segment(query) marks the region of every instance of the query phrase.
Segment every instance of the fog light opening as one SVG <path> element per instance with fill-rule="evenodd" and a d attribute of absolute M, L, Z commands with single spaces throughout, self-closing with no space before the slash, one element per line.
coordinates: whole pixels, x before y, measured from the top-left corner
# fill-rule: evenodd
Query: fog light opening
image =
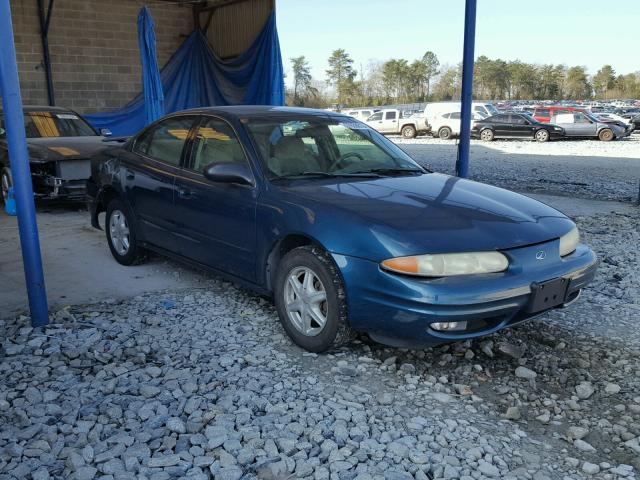
<path fill-rule="evenodd" d="M 462 321 L 460 322 L 437 322 L 430 325 L 433 330 L 444 332 L 455 331 L 462 331 L 467 329 L 467 321 Z"/>

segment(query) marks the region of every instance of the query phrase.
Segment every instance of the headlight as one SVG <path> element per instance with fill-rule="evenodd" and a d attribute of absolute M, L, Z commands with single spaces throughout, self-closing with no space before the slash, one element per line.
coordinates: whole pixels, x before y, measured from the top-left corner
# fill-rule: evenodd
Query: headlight
<path fill-rule="evenodd" d="M 580 240 L 580 236 L 577 227 L 575 227 L 566 234 L 560 237 L 560 243 L 559 252 L 561 257 L 569 254 L 575 251 Z"/>
<path fill-rule="evenodd" d="M 559 131 L 563 129 L 560 127 L 554 127 L 554 130 Z"/>
<path fill-rule="evenodd" d="M 435 277 L 502 272 L 507 269 L 509 264 L 507 257 L 500 252 L 474 252 L 472 253 L 432 254 L 392 258 L 382 262 L 381 266 L 385 269 L 393 272 L 417 276 Z"/>

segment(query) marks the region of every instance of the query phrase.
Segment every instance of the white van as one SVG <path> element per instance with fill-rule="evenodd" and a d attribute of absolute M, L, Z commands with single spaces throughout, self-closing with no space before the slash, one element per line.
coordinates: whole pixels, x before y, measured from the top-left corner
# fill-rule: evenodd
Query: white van
<path fill-rule="evenodd" d="M 452 112 L 461 112 L 461 102 L 450 101 L 448 102 L 435 102 L 427 104 L 424 111 L 425 117 L 428 122 L 431 126 L 436 119 L 444 114 Z M 500 113 L 491 102 L 475 101 L 472 104 L 472 112 L 476 112 L 486 117 Z M 433 131 L 437 131 L 434 128 Z"/>
<path fill-rule="evenodd" d="M 364 121 L 372 115 L 381 110 L 378 108 L 368 108 L 366 109 L 353 109 L 343 110 L 342 113 L 362 121 Z"/>

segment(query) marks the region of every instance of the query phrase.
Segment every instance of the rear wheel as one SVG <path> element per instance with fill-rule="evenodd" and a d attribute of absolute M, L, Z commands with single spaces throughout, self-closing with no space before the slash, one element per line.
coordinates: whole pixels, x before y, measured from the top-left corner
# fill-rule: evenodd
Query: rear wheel
<path fill-rule="evenodd" d="M 446 140 L 450 139 L 452 135 L 452 130 L 448 127 L 443 127 L 439 129 L 438 134 L 439 138 L 445 140 Z"/>
<path fill-rule="evenodd" d="M 403 137 L 408 139 L 413 138 L 415 138 L 417 134 L 415 127 L 411 125 L 407 125 L 402 128 L 401 133 Z"/>
<path fill-rule="evenodd" d="M 6 205 L 9 193 L 9 189 L 13 186 L 12 180 L 11 171 L 6 167 L 2 169 L 0 177 L 0 186 L 3 204 Z"/>
<path fill-rule="evenodd" d="M 548 131 L 544 129 L 539 129 L 535 134 L 535 140 L 539 142 L 546 142 L 548 141 L 550 136 Z"/>
<path fill-rule="evenodd" d="M 274 288 L 275 302 L 281 323 L 289 336 L 297 345 L 311 352 L 322 352 L 349 342 L 354 335 L 348 324 L 345 292 L 341 277 L 331 257 L 323 250 L 316 246 L 303 246 L 292 250 L 283 257 L 278 267 Z"/>
<path fill-rule="evenodd" d="M 598 136 L 601 141 L 610 141 L 614 139 L 614 134 L 612 130 L 607 128 L 604 129 L 600 131 Z"/>
<path fill-rule="evenodd" d="M 480 132 L 480 139 L 484 141 L 493 141 L 494 137 L 494 133 L 491 129 L 485 129 Z"/>
<path fill-rule="evenodd" d="M 118 263 L 128 266 L 141 263 L 146 257 L 145 251 L 138 244 L 135 218 L 130 208 L 119 198 L 112 199 L 106 208 L 105 228 L 107 240 L 111 253 Z"/>

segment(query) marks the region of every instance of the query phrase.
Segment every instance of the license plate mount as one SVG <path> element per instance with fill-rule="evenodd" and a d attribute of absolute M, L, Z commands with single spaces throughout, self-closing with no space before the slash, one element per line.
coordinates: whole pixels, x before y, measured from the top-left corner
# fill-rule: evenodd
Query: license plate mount
<path fill-rule="evenodd" d="M 531 313 L 535 313 L 555 307 L 559 306 L 565 302 L 566 295 L 569 284 L 569 280 L 562 277 L 538 283 L 534 282 L 531 286 L 532 293 L 527 310 Z"/>

